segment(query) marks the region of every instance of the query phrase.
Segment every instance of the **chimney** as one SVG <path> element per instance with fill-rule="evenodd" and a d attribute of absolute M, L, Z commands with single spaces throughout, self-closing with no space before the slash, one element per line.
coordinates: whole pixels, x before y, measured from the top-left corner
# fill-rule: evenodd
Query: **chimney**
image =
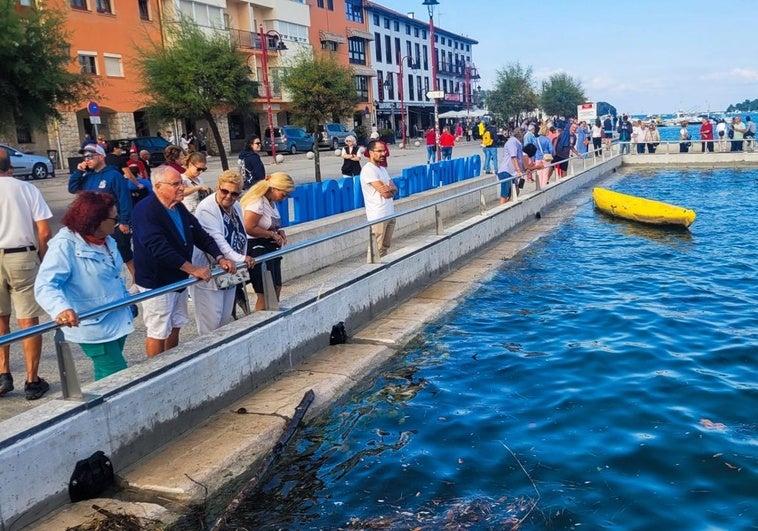
<path fill-rule="evenodd" d="M 414 12 L 408 12 L 407 15 L 407 17 L 411 19 L 415 19 L 415 15 Z"/>

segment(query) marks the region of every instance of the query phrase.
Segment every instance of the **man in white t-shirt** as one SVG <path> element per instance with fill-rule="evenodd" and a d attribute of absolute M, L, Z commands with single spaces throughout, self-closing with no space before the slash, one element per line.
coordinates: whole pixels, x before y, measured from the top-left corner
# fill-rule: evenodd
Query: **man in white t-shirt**
<path fill-rule="evenodd" d="M 386 168 L 386 150 L 382 141 L 373 140 L 368 143 L 366 152 L 369 157 L 369 163 L 362 168 L 360 176 L 361 187 L 365 204 L 367 220 L 372 221 L 394 214 L 394 197 L 397 192 L 397 188 L 392 181 Z M 372 233 L 376 239 L 379 256 L 385 256 L 390 248 L 392 235 L 395 227 L 395 219 L 393 219 L 372 225 Z"/>
<path fill-rule="evenodd" d="M 39 324 L 39 317 L 45 313 L 34 298 L 34 284 L 40 262 L 46 251 L 51 234 L 48 219 L 52 218 L 52 213 L 39 190 L 31 184 L 17 180 L 12 175 L 12 169 L 8 153 L 0 148 L 0 336 L 10 332 L 10 314 L 13 309 L 20 329 L 28 328 Z M 49 388 L 49 384 L 38 375 L 42 343 L 42 337 L 38 335 L 22 341 L 26 367 L 25 395 L 27 400 L 38 400 Z M 13 380 L 10 370 L 9 349 L 7 345 L 0 348 L 0 397 L 14 389 Z"/>

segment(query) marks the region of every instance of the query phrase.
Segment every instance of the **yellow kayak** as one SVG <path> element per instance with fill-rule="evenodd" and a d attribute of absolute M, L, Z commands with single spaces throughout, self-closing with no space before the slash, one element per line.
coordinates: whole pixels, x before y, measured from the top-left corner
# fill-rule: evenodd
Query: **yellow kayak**
<path fill-rule="evenodd" d="M 697 214 L 692 210 L 658 201 L 643 198 L 624 194 L 602 188 L 595 187 L 592 196 L 597 209 L 613 216 L 648 224 L 661 225 L 676 225 L 688 227 L 693 223 Z"/>

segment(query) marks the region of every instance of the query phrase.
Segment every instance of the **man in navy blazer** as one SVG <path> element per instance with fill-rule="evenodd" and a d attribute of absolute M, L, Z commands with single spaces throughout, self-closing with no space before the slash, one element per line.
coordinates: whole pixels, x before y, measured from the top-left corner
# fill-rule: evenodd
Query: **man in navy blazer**
<path fill-rule="evenodd" d="M 154 193 L 138 203 L 133 210 L 135 282 L 140 292 L 146 291 L 164 286 L 192 277 L 208 282 L 211 278 L 210 267 L 192 265 L 192 253 L 195 246 L 214 258 L 222 269 L 233 273 L 237 270 L 233 261 L 226 260 L 214 240 L 182 203 L 184 188 L 180 174 L 172 167 L 164 165 L 154 169 L 151 176 Z M 143 301 L 143 320 L 147 328 L 146 351 L 148 357 L 152 357 L 178 345 L 179 330 L 189 322 L 187 307 L 188 293 L 186 288 Z"/>

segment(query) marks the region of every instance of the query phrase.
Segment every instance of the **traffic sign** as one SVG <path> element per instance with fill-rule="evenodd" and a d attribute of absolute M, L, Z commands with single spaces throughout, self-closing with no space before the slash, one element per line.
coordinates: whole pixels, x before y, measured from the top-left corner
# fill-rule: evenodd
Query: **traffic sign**
<path fill-rule="evenodd" d="M 100 112 L 100 109 L 98 103 L 94 101 L 90 101 L 87 106 L 88 111 L 91 116 L 99 116 Z"/>
<path fill-rule="evenodd" d="M 445 97 L 445 92 L 443 91 L 430 91 L 426 93 L 427 98 L 432 99 L 440 99 Z"/>

